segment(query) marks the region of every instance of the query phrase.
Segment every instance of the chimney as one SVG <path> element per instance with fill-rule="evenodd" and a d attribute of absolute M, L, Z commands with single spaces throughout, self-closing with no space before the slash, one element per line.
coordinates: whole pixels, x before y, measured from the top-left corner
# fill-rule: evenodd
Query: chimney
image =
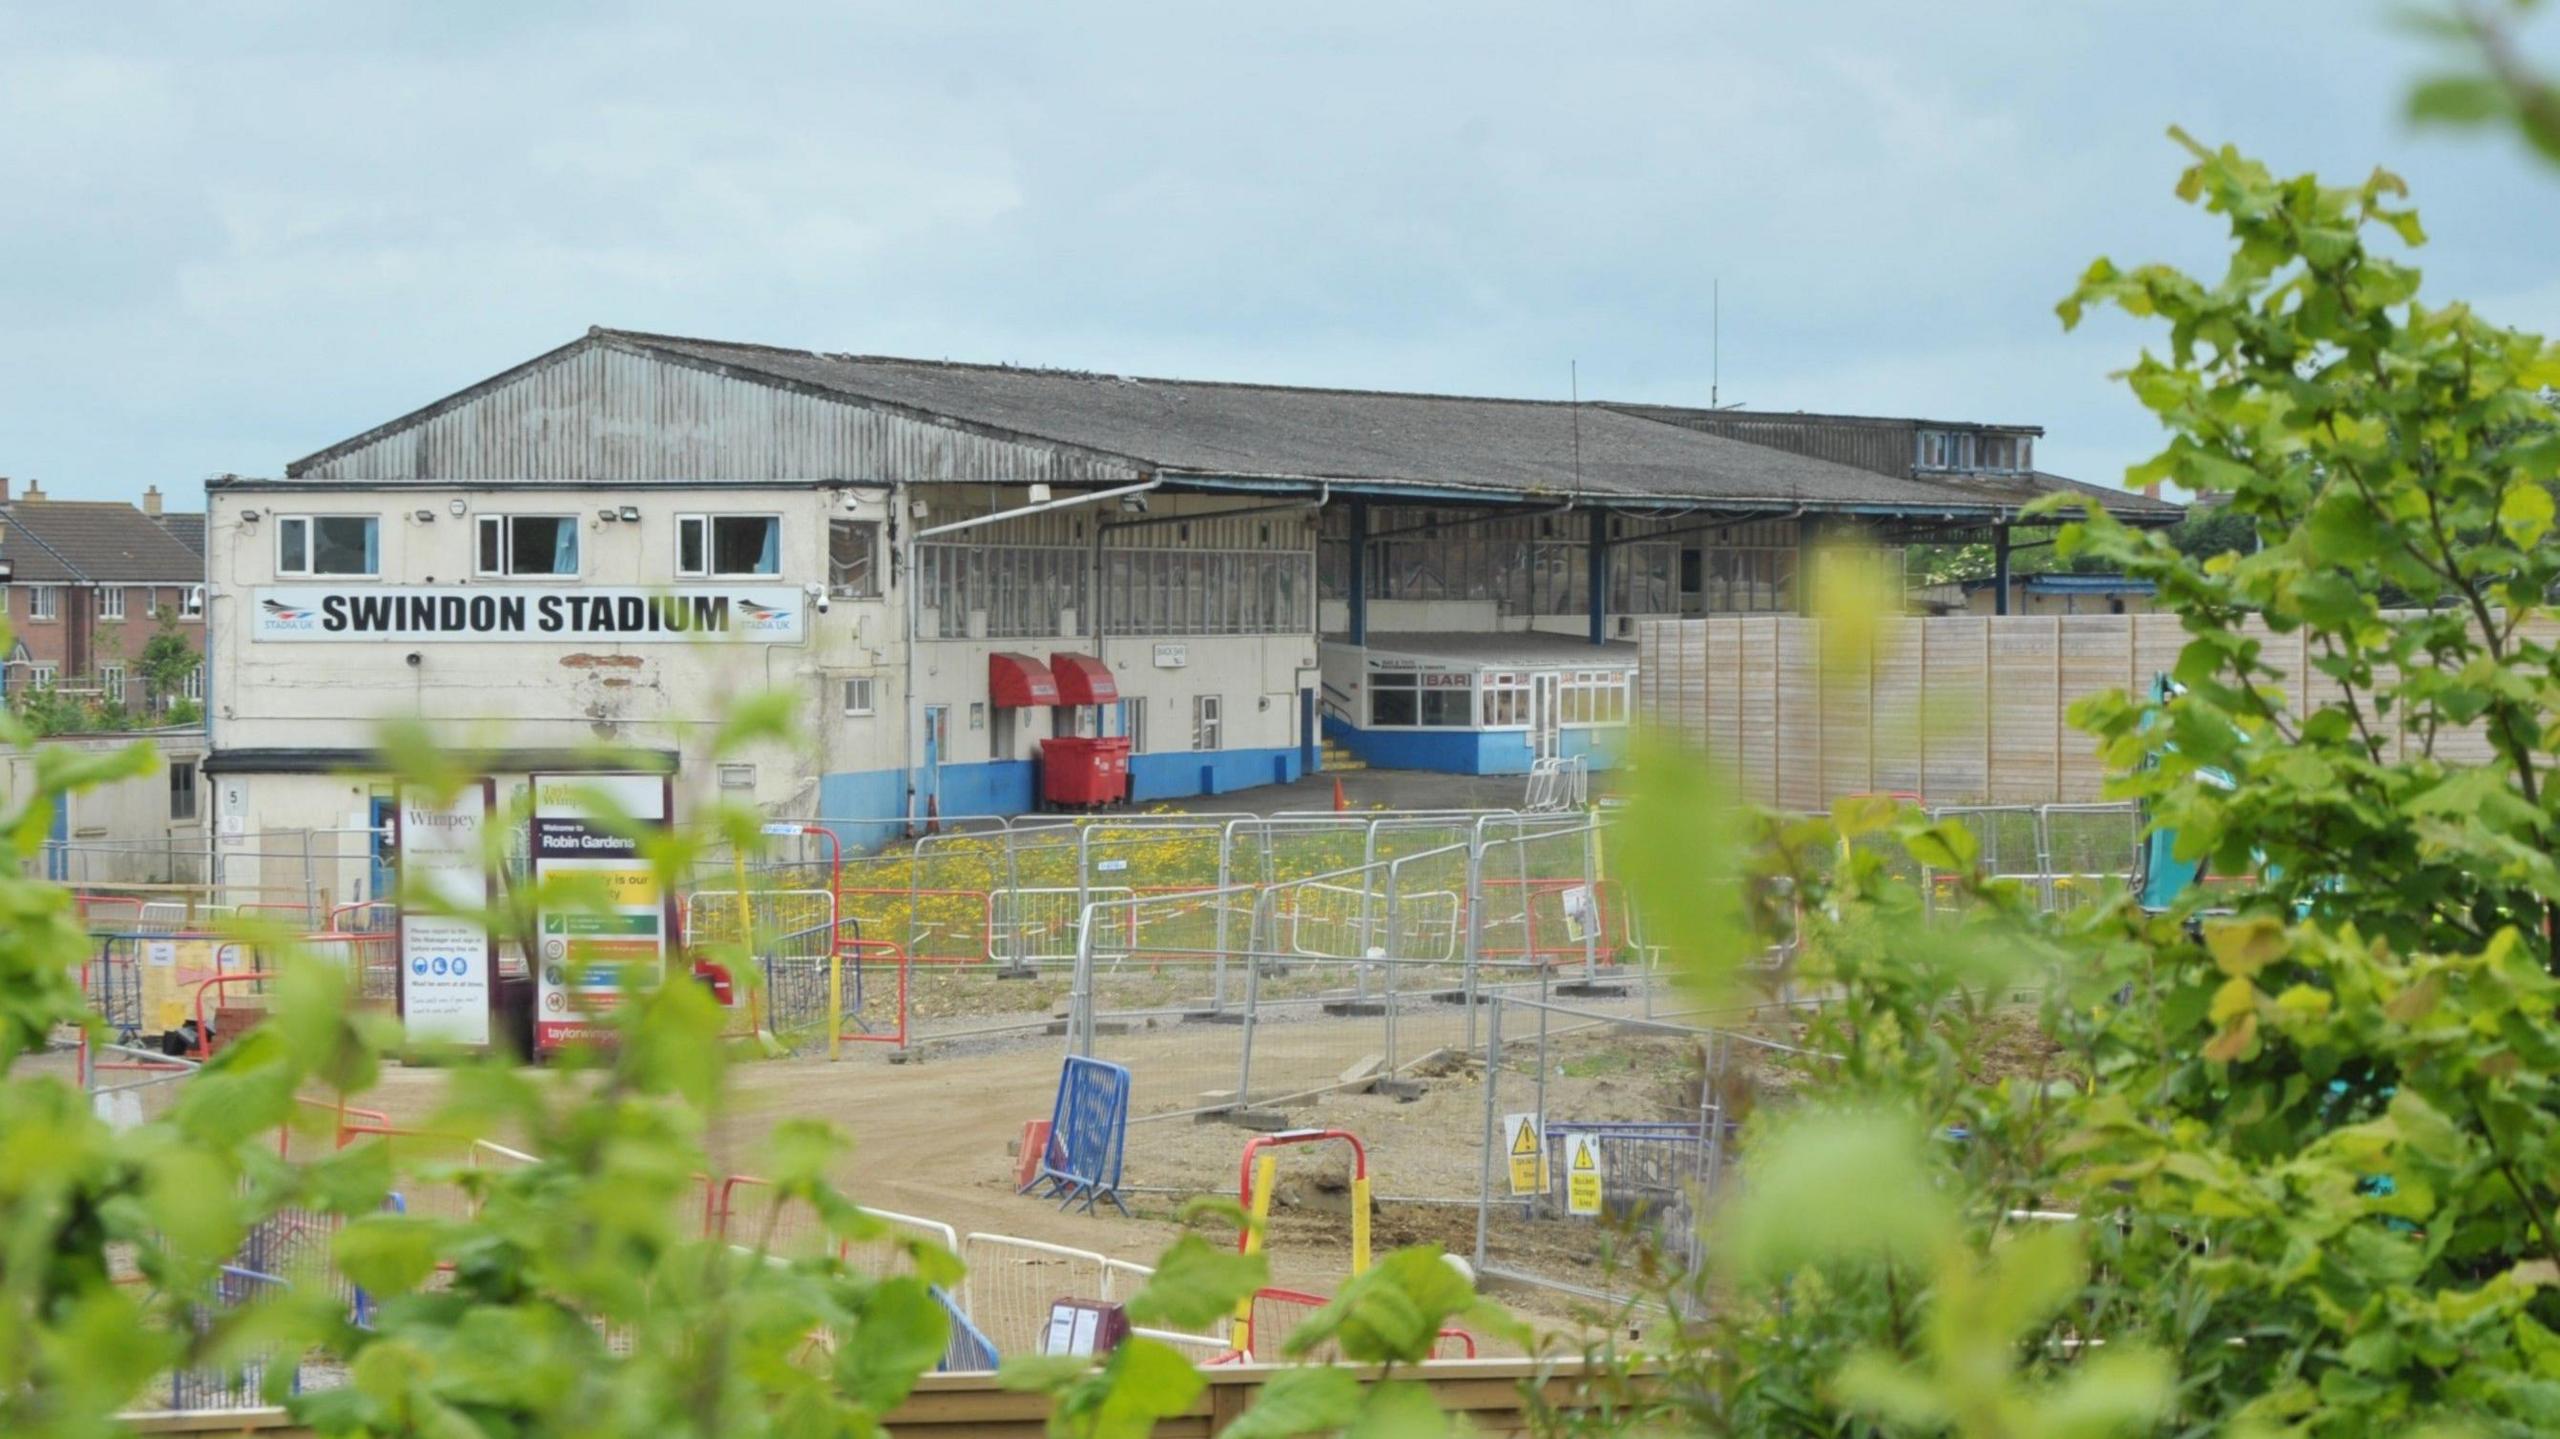
<path fill-rule="evenodd" d="M 2148 498 L 2155 499 L 2160 498 L 2161 482 L 2155 479 L 2145 484 L 2142 490 L 2143 495 Z"/>
<path fill-rule="evenodd" d="M 0 503 L 7 503 L 10 498 L 10 477 L 0 476 Z"/>
<path fill-rule="evenodd" d="M 160 491 L 154 485 L 147 488 L 141 504 L 142 511 L 149 517 L 155 520 L 162 518 L 163 512 L 163 499 Z"/>
<path fill-rule="evenodd" d="M 39 480 L 31 478 L 28 482 L 22 497 L 25 502 L 39 502 L 45 499 Z"/>

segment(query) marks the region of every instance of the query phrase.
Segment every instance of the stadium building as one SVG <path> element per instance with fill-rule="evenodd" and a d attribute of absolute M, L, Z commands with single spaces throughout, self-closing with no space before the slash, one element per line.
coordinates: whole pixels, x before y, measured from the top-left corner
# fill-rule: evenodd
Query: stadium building
<path fill-rule="evenodd" d="M 1712 431 L 1720 412 L 1167 380 L 819 353 L 603 329 L 289 465 L 283 479 L 220 478 L 208 486 L 211 759 L 217 825 L 230 833 L 376 826 L 388 796 L 369 780 L 381 721 L 418 717 L 505 780 L 571 765 L 599 739 L 639 750 L 676 777 L 679 813 L 715 791 L 789 817 L 885 822 L 1025 812 L 1036 804 L 1038 741 L 1055 736 L 1127 736 L 1133 801 L 1220 793 L 1311 773 L 1329 736 L 1375 763 L 1482 773 L 1525 769 L 1536 755 L 1610 753 L 1628 718 L 1633 619 L 1702 611 L 1793 611 L 1825 539 L 2007 541 L 2020 506 L 2057 483 L 2010 458 L 2004 470 L 1896 472 Z M 803 742 L 714 755 L 711 728 L 735 695 L 775 687 L 798 697 Z M 2107 503 L 2136 518 L 2174 519 L 2177 507 L 2109 491 Z"/>

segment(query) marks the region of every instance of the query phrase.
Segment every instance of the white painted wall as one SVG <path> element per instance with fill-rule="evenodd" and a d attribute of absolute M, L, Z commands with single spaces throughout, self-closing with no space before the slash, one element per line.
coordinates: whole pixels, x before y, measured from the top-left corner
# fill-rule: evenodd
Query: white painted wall
<path fill-rule="evenodd" d="M 261 642 L 249 637 L 255 585 L 310 582 L 275 575 L 277 518 L 286 513 L 379 515 L 381 584 L 472 585 L 475 514 L 579 514 L 582 574 L 561 586 L 676 586 L 676 515 L 684 513 L 780 513 L 782 525 L 778 586 L 825 583 L 827 519 L 837 515 L 884 520 L 888 499 L 877 491 L 719 487 L 674 490 L 441 488 L 429 485 L 333 492 L 229 492 L 212 497 L 208 521 L 213 730 L 223 749 L 368 747 L 386 720 L 415 718 L 455 746 L 558 747 L 618 742 L 682 752 L 685 786 L 708 799 L 710 729 L 745 695 L 778 688 L 800 696 L 803 731 L 844 768 L 888 768 L 899 763 L 895 710 L 853 734 L 833 724 L 831 676 L 894 669 L 904 650 L 897 600 L 832 599 L 802 644 L 711 643 Z M 781 809 L 814 801 L 814 758 L 770 745 L 738 758 L 758 764 L 756 786 L 730 796 Z M 640 520 L 604 522 L 598 510 L 637 506 Z M 537 588 L 553 582 L 515 578 L 505 584 Z M 368 581 L 334 578 L 325 583 L 357 588 Z"/>

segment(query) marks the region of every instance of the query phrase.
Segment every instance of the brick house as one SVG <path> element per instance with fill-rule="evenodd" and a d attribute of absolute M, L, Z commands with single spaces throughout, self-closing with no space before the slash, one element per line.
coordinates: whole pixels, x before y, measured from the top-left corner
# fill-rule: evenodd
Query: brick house
<path fill-rule="evenodd" d="M 11 635 L 5 663 L 5 686 L 11 698 L 33 689 L 51 688 L 139 708 L 146 700 L 138 663 L 163 610 L 177 617 L 179 631 L 200 658 L 204 649 L 204 559 L 161 523 L 130 503 L 51 500 L 32 482 L 13 499 L 6 477 L 0 477 L 0 614 Z M 202 700 L 204 673 L 200 664 L 177 696 Z"/>

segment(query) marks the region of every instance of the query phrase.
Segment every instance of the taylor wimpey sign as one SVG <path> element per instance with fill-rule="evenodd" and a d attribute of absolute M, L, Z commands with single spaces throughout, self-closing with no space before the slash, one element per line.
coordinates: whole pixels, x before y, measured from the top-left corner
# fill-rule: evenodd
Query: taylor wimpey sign
<path fill-rule="evenodd" d="M 796 643 L 807 637 L 806 596 L 795 588 L 774 586 L 656 589 L 591 587 L 314 585 L 253 587 L 250 637 L 256 641 L 313 642 L 507 642 L 642 643 L 702 639 L 773 643 Z"/>

